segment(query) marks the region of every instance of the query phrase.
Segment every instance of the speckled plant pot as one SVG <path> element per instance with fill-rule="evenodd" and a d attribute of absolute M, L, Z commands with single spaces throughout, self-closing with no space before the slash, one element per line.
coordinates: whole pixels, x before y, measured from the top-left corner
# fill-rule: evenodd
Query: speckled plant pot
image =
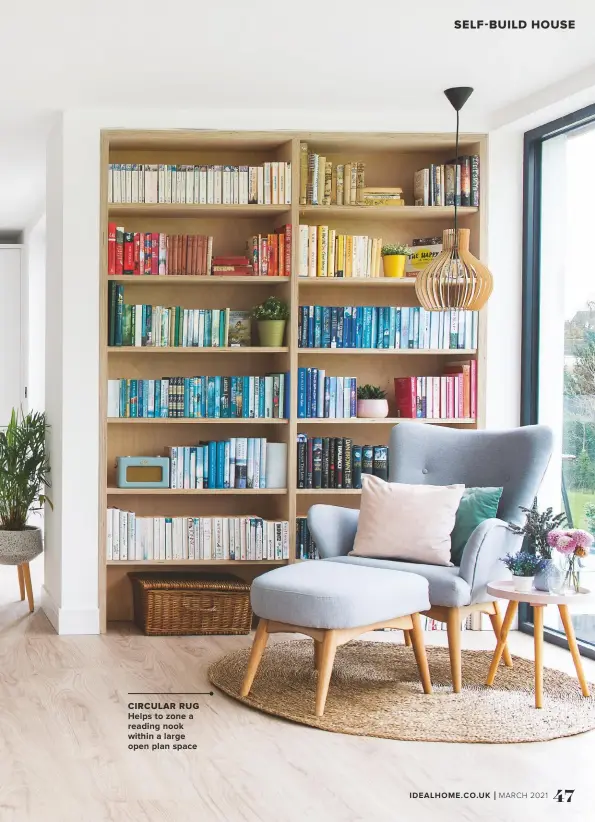
<path fill-rule="evenodd" d="M 0 564 L 5 565 L 19 565 L 23 563 L 29 562 L 41 553 L 43 549 L 42 533 L 40 528 L 27 526 L 23 531 L 9 531 L 0 529 Z"/>
<path fill-rule="evenodd" d="M 536 590 L 548 592 L 551 590 L 555 590 L 556 586 L 560 582 L 563 575 L 562 570 L 558 567 L 554 561 L 548 559 L 546 567 L 535 576 L 534 581 L 534 587 Z"/>

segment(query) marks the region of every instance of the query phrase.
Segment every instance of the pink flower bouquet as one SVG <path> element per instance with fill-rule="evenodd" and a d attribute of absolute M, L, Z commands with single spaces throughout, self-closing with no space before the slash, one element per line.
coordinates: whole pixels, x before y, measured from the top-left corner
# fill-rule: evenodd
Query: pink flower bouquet
<path fill-rule="evenodd" d="M 579 571 L 576 560 L 587 556 L 594 541 L 593 535 L 581 529 L 554 529 L 547 534 L 547 544 L 567 559 L 567 566 L 565 582 L 578 593 L 580 589 Z"/>

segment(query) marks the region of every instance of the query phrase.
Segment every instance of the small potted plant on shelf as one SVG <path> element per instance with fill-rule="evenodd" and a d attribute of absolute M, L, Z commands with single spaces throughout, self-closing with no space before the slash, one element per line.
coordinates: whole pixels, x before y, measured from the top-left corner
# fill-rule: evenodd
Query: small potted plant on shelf
<path fill-rule="evenodd" d="M 557 581 L 557 577 L 561 576 L 561 571 L 556 565 L 552 557 L 552 548 L 548 541 L 548 534 L 566 523 L 566 515 L 562 513 L 554 515 L 551 506 L 543 512 L 539 512 L 537 505 L 537 498 L 530 509 L 520 506 L 520 510 L 525 514 L 525 523 L 521 526 L 512 523 L 508 524 L 509 529 L 515 533 L 524 536 L 523 549 L 546 561 L 542 570 L 536 575 L 533 585 L 536 590 L 549 591 Z"/>
<path fill-rule="evenodd" d="M 287 304 L 275 297 L 270 297 L 263 303 L 252 308 L 252 316 L 257 321 L 259 340 L 261 346 L 279 347 L 283 345 L 283 341 L 286 322 L 289 315 L 289 310 Z"/>
<path fill-rule="evenodd" d="M 18 413 L 13 409 L 8 427 L 0 431 L 0 564 L 19 566 L 29 562 L 43 550 L 41 528 L 27 525 L 28 513 L 42 508 L 45 501 L 52 504 L 45 494 L 45 487 L 49 485 L 50 464 L 46 448 L 46 434 L 48 427 L 44 413 L 32 412 L 26 414 Z"/>
<path fill-rule="evenodd" d="M 361 418 L 384 418 L 388 416 L 388 403 L 386 399 L 386 392 L 377 386 L 366 384 L 357 387 L 357 416 Z"/>
<path fill-rule="evenodd" d="M 383 260 L 383 265 L 384 277 L 397 278 L 404 277 L 406 259 L 411 255 L 412 251 L 407 245 L 401 244 L 388 244 L 381 247 L 381 253 Z"/>
<path fill-rule="evenodd" d="M 513 586 L 515 591 L 526 593 L 532 591 L 534 576 L 545 567 L 546 560 L 542 559 L 527 551 L 521 551 L 516 554 L 508 554 L 501 560 L 505 565 L 513 574 Z"/>

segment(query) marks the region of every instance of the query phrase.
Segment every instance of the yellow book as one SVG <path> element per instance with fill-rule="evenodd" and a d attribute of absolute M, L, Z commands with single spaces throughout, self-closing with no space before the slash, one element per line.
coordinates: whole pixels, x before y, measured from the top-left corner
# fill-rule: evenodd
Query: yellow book
<path fill-rule="evenodd" d="M 337 240 L 337 246 L 336 263 L 335 267 L 337 275 L 343 277 L 345 274 L 344 270 L 345 250 L 345 235 L 338 235 Z"/>
<path fill-rule="evenodd" d="M 318 256 L 317 277 L 326 277 L 328 273 L 328 248 L 329 230 L 328 226 L 318 226 Z"/>
<path fill-rule="evenodd" d="M 328 261 L 327 276 L 334 277 L 336 269 L 335 265 L 336 255 L 336 251 L 335 247 L 336 243 L 336 230 L 330 228 L 328 238 Z"/>
<path fill-rule="evenodd" d="M 307 192 L 308 170 L 308 148 L 307 143 L 301 141 L 300 146 L 300 190 L 299 201 L 300 205 L 305 205 L 307 202 Z"/>
<path fill-rule="evenodd" d="M 324 205 L 325 187 L 326 163 L 326 158 L 319 155 L 317 160 L 318 166 L 318 205 Z"/>
<path fill-rule="evenodd" d="M 351 205 L 351 163 L 344 164 L 343 181 L 343 205 Z"/>
<path fill-rule="evenodd" d="M 345 242 L 345 258 L 344 277 L 352 277 L 353 264 L 353 260 L 354 238 L 352 235 L 346 235 Z"/>
<path fill-rule="evenodd" d="M 308 226 L 308 277 L 316 277 L 317 269 L 317 226 Z"/>

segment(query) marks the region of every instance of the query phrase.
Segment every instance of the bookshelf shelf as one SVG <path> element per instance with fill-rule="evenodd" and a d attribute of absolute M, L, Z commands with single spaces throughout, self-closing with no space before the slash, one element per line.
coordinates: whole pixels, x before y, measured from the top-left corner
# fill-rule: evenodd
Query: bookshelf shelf
<path fill-rule="evenodd" d="M 141 203 L 133 203 L 121 204 L 108 204 L 108 213 L 110 218 L 153 217 L 198 218 L 226 218 L 281 217 L 291 211 L 291 205 L 211 205 L 160 203 L 153 204 Z"/>
<path fill-rule="evenodd" d="M 287 488 L 283 489 L 234 489 L 175 489 L 167 488 L 163 489 L 157 488 L 127 488 L 107 487 L 107 496 L 123 495 L 126 496 L 143 496 L 147 495 L 152 496 L 210 496 L 216 495 L 227 496 L 279 496 L 287 494 Z"/>
<path fill-rule="evenodd" d="M 181 275 L 153 276 L 137 276 L 131 275 L 115 276 L 108 276 L 108 282 L 117 282 L 129 285 L 157 286 L 166 288 L 173 285 L 198 286 L 207 286 L 249 285 L 254 286 L 287 284 L 291 280 L 287 277 L 273 276 L 269 277 L 261 276 L 203 276 Z"/>
<path fill-rule="evenodd" d="M 434 220 L 454 217 L 454 206 L 369 206 L 357 205 L 339 206 L 335 205 L 327 206 L 307 206 L 299 205 L 300 216 L 328 215 L 335 218 L 346 217 L 350 218 L 357 217 L 364 217 L 368 220 L 395 220 L 400 218 L 404 220 Z M 459 218 L 478 213 L 479 208 L 466 206 L 457 208 Z"/>
<path fill-rule="evenodd" d="M 387 243 L 413 244 L 413 240 L 438 236 L 453 225 L 454 207 L 425 206 L 301 206 L 300 163 L 302 142 L 333 166 L 364 163 L 366 186 L 401 187 L 405 203 L 414 203 L 414 173 L 433 164 L 447 164 L 453 155 L 454 134 L 231 132 L 170 129 L 104 131 L 101 136 L 101 286 L 100 315 L 99 596 L 102 631 L 108 621 L 133 619 L 132 589 L 127 575 L 132 569 L 179 570 L 202 566 L 211 571 L 218 565 L 248 581 L 271 568 L 296 561 L 296 515 L 305 516 L 312 505 L 325 502 L 359 509 L 360 489 L 297 489 L 297 435 L 349 438 L 357 445 L 387 446 L 392 426 L 405 421 L 470 430 L 484 426 L 486 322 L 482 313 L 477 328 L 477 350 L 300 348 L 298 335 L 300 304 L 418 307 L 414 278 L 299 277 L 301 226 L 326 226 L 337 234 L 365 236 Z M 139 517 L 256 517 L 289 523 L 289 560 L 229 560 L 107 561 L 107 508 L 133 512 Z M 117 291 L 123 303 L 248 311 L 271 295 L 288 303 L 289 312 L 284 345 L 277 347 L 140 347 L 132 346 L 108 347 L 108 286 L 115 283 L 125 286 Z M 155 380 L 203 375 L 260 376 L 273 373 L 289 374 L 289 418 L 108 418 L 108 379 Z M 162 456 L 168 447 L 192 447 L 202 440 L 256 437 L 287 445 L 287 478 L 282 489 L 116 489 L 115 461 L 119 455 Z M 246 205 L 108 202 L 108 168 L 108 164 L 260 166 L 266 163 L 291 163 L 291 205 Z M 212 237 L 212 257 L 235 257 L 253 253 L 254 237 L 280 232 L 291 238 L 290 277 L 186 275 L 108 276 L 108 223 L 115 223 L 125 235 L 149 233 Z M 472 359 L 476 361 L 477 419 L 403 419 L 395 416 L 394 378 L 440 376 Z M 323 369 L 328 377 L 348 377 L 382 387 L 389 398 L 389 418 L 298 418 L 298 367 Z M 485 251 L 487 220 L 487 138 L 482 135 L 462 135 L 460 144 L 465 154 L 479 155 L 481 208 L 459 207 L 460 224 L 471 230 L 471 251 L 480 258 Z M 168 270 L 208 270 L 208 266 L 185 266 L 177 261 Z"/>
<path fill-rule="evenodd" d="M 289 420 L 276 418 L 128 418 L 108 417 L 107 424 L 144 425 L 198 425 L 225 424 L 240 425 L 250 424 L 263 425 L 288 425 Z"/>

